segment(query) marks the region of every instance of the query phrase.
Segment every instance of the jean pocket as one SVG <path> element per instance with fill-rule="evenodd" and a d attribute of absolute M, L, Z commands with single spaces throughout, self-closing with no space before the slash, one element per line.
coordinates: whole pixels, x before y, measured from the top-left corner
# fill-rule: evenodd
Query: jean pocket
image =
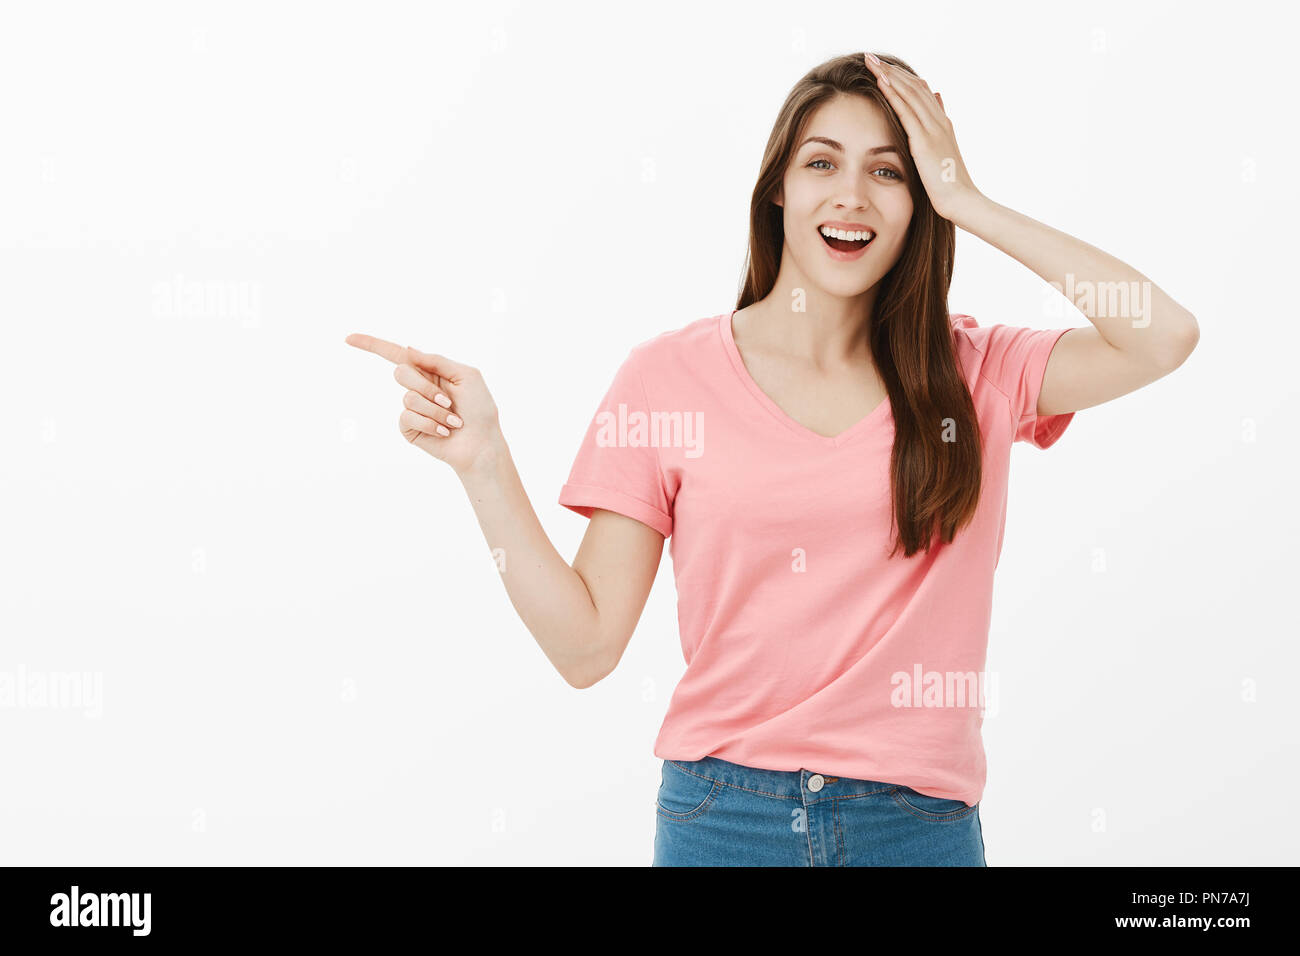
<path fill-rule="evenodd" d="M 694 821 L 706 812 L 715 800 L 723 785 L 714 780 L 684 768 L 678 761 L 665 760 L 661 772 L 661 782 L 656 798 L 656 810 L 659 815 L 668 819 L 680 821 Z"/>
<path fill-rule="evenodd" d="M 904 786 L 900 786 L 891 791 L 891 795 L 898 806 L 915 817 L 934 822 L 948 822 L 965 818 L 975 811 L 978 804 L 968 805 L 959 800 L 932 796 Z"/>

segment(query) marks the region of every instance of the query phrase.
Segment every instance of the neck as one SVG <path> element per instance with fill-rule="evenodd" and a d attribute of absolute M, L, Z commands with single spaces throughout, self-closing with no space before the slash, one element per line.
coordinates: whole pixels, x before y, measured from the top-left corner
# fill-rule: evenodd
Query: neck
<path fill-rule="evenodd" d="M 856 365 L 871 361 L 871 353 L 867 337 L 876 291 L 876 286 L 854 298 L 842 298 L 811 288 L 809 283 L 785 282 L 779 279 L 769 294 L 746 310 L 753 338 L 764 345 L 820 368 L 829 368 Z"/>

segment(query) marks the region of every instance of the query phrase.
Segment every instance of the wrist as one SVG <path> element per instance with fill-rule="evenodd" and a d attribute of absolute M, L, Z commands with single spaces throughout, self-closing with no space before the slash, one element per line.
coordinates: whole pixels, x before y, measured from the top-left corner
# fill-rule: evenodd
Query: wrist
<path fill-rule="evenodd" d="M 466 487 L 494 480 L 501 474 L 502 466 L 509 462 L 509 450 L 503 434 L 498 430 L 487 440 L 471 461 L 457 471 L 457 475 Z"/>
<path fill-rule="evenodd" d="M 947 215 L 943 216 L 959 227 L 970 231 L 970 224 L 977 218 L 981 211 L 992 205 L 992 201 L 977 189 L 973 189 L 958 197 L 956 201 L 945 211 Z"/>

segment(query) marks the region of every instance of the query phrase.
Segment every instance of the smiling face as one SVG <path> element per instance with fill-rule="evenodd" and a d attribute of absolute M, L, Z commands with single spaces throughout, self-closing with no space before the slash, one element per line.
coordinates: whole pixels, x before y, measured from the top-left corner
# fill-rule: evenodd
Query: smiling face
<path fill-rule="evenodd" d="M 890 128 L 881 107 L 861 96 L 838 95 L 815 110 L 786 170 L 776 202 L 783 208 L 784 239 L 782 272 L 792 264 L 807 282 L 831 296 L 856 297 L 874 286 L 901 257 L 913 209 L 903 158 L 893 147 Z M 825 241 L 819 227 L 829 223 L 848 223 L 875 234 L 863 250 L 850 250 L 848 244 Z"/>

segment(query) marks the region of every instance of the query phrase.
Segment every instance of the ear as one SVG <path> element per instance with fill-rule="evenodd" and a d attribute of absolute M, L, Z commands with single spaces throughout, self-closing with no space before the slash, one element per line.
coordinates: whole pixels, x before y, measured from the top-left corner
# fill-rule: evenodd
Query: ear
<path fill-rule="evenodd" d="M 783 187 L 779 187 L 774 202 L 778 207 L 783 207 Z"/>

